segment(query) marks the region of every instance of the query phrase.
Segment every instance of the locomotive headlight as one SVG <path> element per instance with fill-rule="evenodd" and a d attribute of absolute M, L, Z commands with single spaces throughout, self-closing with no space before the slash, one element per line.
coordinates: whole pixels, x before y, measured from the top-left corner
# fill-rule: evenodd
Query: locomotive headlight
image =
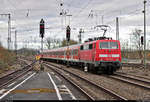
<path fill-rule="evenodd" d="M 99 54 L 99 57 L 108 57 L 108 55 L 106 54 Z"/>
<path fill-rule="evenodd" d="M 118 54 L 112 54 L 112 57 L 120 57 L 120 55 Z"/>

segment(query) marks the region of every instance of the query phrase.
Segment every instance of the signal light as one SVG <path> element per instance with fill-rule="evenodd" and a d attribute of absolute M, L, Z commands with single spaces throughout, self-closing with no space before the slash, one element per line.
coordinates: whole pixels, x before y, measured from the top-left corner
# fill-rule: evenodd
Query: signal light
<path fill-rule="evenodd" d="M 70 32 L 71 30 L 69 26 L 67 26 L 66 31 L 66 37 L 67 41 L 70 41 Z"/>
<path fill-rule="evenodd" d="M 141 36 L 141 43 L 143 46 L 144 42 L 144 38 L 145 37 Z"/>
<path fill-rule="evenodd" d="M 44 25 L 44 21 L 45 20 L 41 19 L 40 24 L 40 37 L 44 38 L 42 37 L 44 37 L 45 29 Z"/>

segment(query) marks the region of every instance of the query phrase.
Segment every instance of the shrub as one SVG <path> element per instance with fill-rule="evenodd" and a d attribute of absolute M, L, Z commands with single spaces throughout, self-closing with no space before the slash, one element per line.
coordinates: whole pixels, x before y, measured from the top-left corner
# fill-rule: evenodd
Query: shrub
<path fill-rule="evenodd" d="M 10 66 L 14 64 L 16 60 L 15 59 L 15 54 L 9 51 L 2 47 L 0 47 L 0 69 L 8 69 L 9 67 Z"/>

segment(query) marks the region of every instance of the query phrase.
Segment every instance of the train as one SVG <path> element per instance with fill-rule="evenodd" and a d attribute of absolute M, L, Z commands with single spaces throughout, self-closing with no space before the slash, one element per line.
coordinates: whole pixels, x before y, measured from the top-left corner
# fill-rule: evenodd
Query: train
<path fill-rule="evenodd" d="M 56 48 L 49 50 L 45 50 L 39 55 L 41 60 L 57 62 L 57 63 L 69 65 L 74 65 L 78 66 L 84 70 L 95 72 L 95 73 L 100 72 L 108 74 L 112 74 L 121 68 L 122 64 L 121 63 L 121 49 L 119 40 L 113 40 L 112 38 L 108 37 L 96 37 L 98 38 L 90 39 L 81 44 L 77 44 L 64 47 Z"/>

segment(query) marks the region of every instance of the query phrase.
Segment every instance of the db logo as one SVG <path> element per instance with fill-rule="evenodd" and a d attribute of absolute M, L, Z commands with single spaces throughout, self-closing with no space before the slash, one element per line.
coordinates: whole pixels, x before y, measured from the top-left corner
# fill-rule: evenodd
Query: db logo
<path fill-rule="evenodd" d="M 108 54 L 108 57 L 112 57 L 112 55 L 110 54 Z"/>

